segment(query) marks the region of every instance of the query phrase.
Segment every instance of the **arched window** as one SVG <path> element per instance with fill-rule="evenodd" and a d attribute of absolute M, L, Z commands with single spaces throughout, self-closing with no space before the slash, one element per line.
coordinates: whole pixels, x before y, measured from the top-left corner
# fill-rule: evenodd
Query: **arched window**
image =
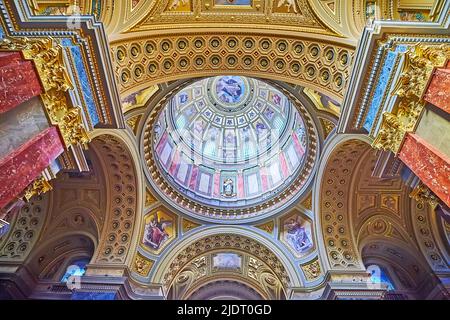
<path fill-rule="evenodd" d="M 387 285 L 388 292 L 389 291 L 394 291 L 395 287 L 393 283 L 385 269 L 377 265 L 370 265 L 367 269 L 371 274 L 371 280 L 373 284 L 383 284 Z"/>
<path fill-rule="evenodd" d="M 83 258 L 81 259 L 77 259 L 72 261 L 68 266 L 65 273 L 61 279 L 62 284 L 63 283 L 67 283 L 68 279 L 72 276 L 82 276 L 85 274 L 86 270 L 86 265 L 89 263 L 90 259 L 88 258 Z"/>

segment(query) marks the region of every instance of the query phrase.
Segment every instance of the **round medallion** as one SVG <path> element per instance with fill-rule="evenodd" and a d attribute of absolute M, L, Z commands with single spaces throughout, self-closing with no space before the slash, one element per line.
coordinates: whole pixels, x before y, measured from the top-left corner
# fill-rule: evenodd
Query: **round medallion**
<path fill-rule="evenodd" d="M 210 85 L 211 91 L 211 97 L 215 105 L 221 109 L 228 112 L 235 112 L 241 109 L 247 105 L 247 101 L 250 96 L 251 89 L 248 80 L 242 77 L 238 76 L 221 76 L 213 79 Z"/>

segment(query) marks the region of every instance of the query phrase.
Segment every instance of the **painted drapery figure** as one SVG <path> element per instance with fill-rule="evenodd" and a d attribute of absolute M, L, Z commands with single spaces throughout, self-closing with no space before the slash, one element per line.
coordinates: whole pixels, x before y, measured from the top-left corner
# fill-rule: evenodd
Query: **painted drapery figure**
<path fill-rule="evenodd" d="M 165 241 L 169 238 L 169 234 L 167 233 L 166 228 L 173 223 L 170 221 L 160 219 L 157 212 L 155 212 L 152 219 L 146 225 L 144 230 L 143 243 L 149 246 L 154 249 L 159 249 Z"/>
<path fill-rule="evenodd" d="M 232 197 L 235 195 L 234 192 L 234 183 L 232 179 L 230 177 L 223 182 L 223 196 L 228 197 Z"/>
<path fill-rule="evenodd" d="M 285 226 L 286 233 L 285 234 L 286 240 L 292 247 L 295 251 L 299 253 L 303 253 L 312 247 L 312 242 L 308 233 L 305 227 L 301 223 L 299 216 L 297 219 L 289 219 Z"/>

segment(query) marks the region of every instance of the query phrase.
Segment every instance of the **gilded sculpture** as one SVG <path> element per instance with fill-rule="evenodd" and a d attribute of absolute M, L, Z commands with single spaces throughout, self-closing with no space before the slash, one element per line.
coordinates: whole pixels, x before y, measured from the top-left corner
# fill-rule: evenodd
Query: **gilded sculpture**
<path fill-rule="evenodd" d="M 24 193 L 24 198 L 26 201 L 30 201 L 30 200 L 33 196 L 40 195 L 49 191 L 53 189 L 50 183 L 42 176 L 33 181 L 25 190 Z"/>
<path fill-rule="evenodd" d="M 398 96 L 397 110 L 390 113 L 384 112 L 381 127 L 372 145 L 374 148 L 388 150 L 397 153 L 407 132 L 413 131 L 425 105 L 423 98 L 430 79 L 435 68 L 444 66 L 450 57 L 450 45 L 441 45 L 437 46 L 418 44 L 407 51 L 404 55 L 404 62 L 401 74 L 391 94 Z"/>

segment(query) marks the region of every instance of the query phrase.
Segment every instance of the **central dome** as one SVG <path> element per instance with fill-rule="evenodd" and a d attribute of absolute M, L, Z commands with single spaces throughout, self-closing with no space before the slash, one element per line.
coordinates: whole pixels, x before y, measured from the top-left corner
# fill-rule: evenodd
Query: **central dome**
<path fill-rule="evenodd" d="M 240 211 L 255 211 L 256 206 L 269 209 L 268 202 L 281 194 L 286 195 L 286 190 L 291 186 L 291 192 L 298 191 L 302 185 L 298 178 L 304 166 L 308 148 L 308 135 L 303 118 L 289 99 L 274 87 L 260 80 L 239 76 L 218 76 L 197 81 L 181 90 L 171 98 L 153 123 L 152 154 L 162 177 L 181 195 L 190 200 L 185 202 L 187 207 L 201 206 L 209 215 L 212 211 L 223 212 L 232 212 L 235 218 Z M 292 187 L 293 183 L 297 178 L 297 183 Z M 277 206 L 283 206 L 283 200 Z"/>
<path fill-rule="evenodd" d="M 198 82 L 184 89 L 172 99 L 170 105 L 160 118 L 160 123 L 168 129 L 171 139 L 180 149 L 183 154 L 206 165 L 212 166 L 216 170 L 221 168 L 241 170 L 247 167 L 264 162 L 281 148 L 281 140 L 285 135 L 286 130 L 295 123 L 298 143 L 291 146 L 298 148 L 299 156 L 292 159 L 294 167 L 300 162 L 306 146 L 306 137 L 303 122 L 297 112 L 293 112 L 291 104 L 286 97 L 263 82 L 253 79 L 233 76 L 206 79 Z"/>

